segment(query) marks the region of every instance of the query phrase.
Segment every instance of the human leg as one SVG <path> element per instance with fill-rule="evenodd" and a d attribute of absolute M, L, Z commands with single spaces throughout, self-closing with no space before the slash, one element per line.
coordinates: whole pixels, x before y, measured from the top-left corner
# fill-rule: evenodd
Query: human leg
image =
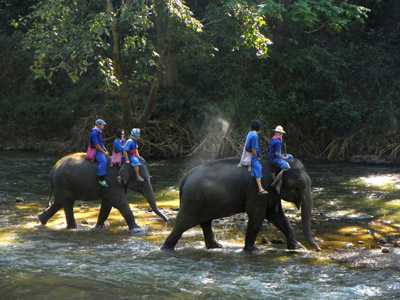
<path fill-rule="evenodd" d="M 97 172 L 99 184 L 103 186 L 104 187 L 108 187 L 108 185 L 106 181 L 105 182 L 106 170 L 107 160 L 106 155 L 98 151 L 97 152 L 95 158 L 95 159 L 98 163 L 98 172 Z"/>
<path fill-rule="evenodd" d="M 273 161 L 273 165 L 283 170 L 287 170 L 290 169 L 290 165 L 289 164 L 286 160 L 282 159 L 274 159 Z"/>
<path fill-rule="evenodd" d="M 259 161 L 258 160 L 252 162 L 252 177 L 254 177 L 256 181 L 258 188 L 260 194 L 266 194 L 268 193 L 262 186 L 261 180 L 263 176 L 262 173 L 262 167 Z"/>
<path fill-rule="evenodd" d="M 132 157 L 130 161 L 131 161 L 131 166 L 133 167 L 136 177 L 137 180 L 141 182 L 145 181 L 144 180 L 140 175 L 139 170 L 139 166 L 141 165 L 140 161 L 136 157 Z"/>

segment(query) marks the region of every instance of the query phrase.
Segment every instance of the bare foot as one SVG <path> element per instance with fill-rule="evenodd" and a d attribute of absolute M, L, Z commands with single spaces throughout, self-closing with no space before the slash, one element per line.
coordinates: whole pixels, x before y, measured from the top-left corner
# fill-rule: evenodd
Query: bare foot
<path fill-rule="evenodd" d="M 137 181 L 142 182 L 144 182 L 144 179 L 140 176 L 138 176 L 137 179 Z"/>

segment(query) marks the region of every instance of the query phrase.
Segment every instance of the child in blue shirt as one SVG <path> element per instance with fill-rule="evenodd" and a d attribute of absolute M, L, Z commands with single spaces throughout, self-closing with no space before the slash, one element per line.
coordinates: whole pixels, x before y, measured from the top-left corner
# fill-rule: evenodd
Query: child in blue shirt
<path fill-rule="evenodd" d="M 122 156 L 124 146 L 126 142 L 126 140 L 124 137 L 124 131 L 121 129 L 117 129 L 116 132 L 116 137 L 113 144 L 113 151 L 110 166 L 117 165 L 121 166 L 125 161 L 125 159 L 123 155 Z"/>
<path fill-rule="evenodd" d="M 138 128 L 133 128 L 131 131 L 130 137 L 126 143 L 123 150 L 124 155 L 126 163 L 131 165 L 133 167 L 136 177 L 138 181 L 142 182 L 145 180 L 140 176 L 139 171 L 139 166 L 141 165 L 140 160 L 144 159 L 139 155 L 137 142 L 140 138 L 140 129 Z"/>

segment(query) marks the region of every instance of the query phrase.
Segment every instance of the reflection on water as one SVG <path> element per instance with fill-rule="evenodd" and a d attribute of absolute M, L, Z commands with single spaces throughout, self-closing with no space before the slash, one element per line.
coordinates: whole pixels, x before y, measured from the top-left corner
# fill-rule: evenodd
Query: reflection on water
<path fill-rule="evenodd" d="M 158 205 L 172 220 L 167 225 L 157 216 L 147 211 L 148 205 L 142 196 L 130 192 L 131 207 L 139 224 L 148 230 L 143 234 L 133 235 L 126 231 L 126 224 L 117 211 L 113 210 L 108 221 L 106 230 L 92 230 L 97 218 L 99 203 L 79 202 L 75 209 L 79 230 L 67 230 L 62 210 L 44 226 L 38 226 L 37 217 L 46 204 L 49 190 L 49 174 L 57 157 L 45 157 L 34 154 L 0 152 L 0 299 L 234 299 L 397 299 L 400 292 L 400 269 L 398 248 L 390 248 L 390 254 L 383 254 L 381 249 L 370 249 L 365 245 L 372 245 L 383 231 L 398 234 L 400 193 L 396 187 L 399 183 L 399 170 L 393 167 L 379 167 L 333 164 L 305 164 L 313 182 L 314 212 L 316 223 L 312 225 L 317 238 L 321 239 L 322 252 L 306 251 L 287 252 L 284 244 L 258 244 L 260 251 L 254 254 L 243 253 L 245 217 L 239 217 L 232 223 L 215 223 L 216 234 L 224 249 L 205 250 L 201 230 L 195 227 L 183 235 L 174 254 L 159 251 L 164 240 L 173 227 L 173 219 L 176 213 L 172 208 L 178 207 L 178 187 L 180 176 L 197 163 L 186 160 L 153 162 L 149 166 Z M 302 234 L 297 222 L 299 215 L 292 205 L 285 204 L 286 212 L 294 226 L 297 238 L 302 241 Z M 283 238 L 270 224 L 266 223 L 259 236 Z M 24 199 L 22 203 L 16 203 L 16 197 Z"/>

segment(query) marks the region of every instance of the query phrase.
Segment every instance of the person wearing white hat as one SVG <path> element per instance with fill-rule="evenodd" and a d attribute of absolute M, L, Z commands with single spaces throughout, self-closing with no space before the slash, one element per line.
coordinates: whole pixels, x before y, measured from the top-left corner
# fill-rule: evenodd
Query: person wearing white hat
<path fill-rule="evenodd" d="M 95 157 L 94 160 L 98 162 L 98 170 L 97 174 L 99 179 L 98 181 L 101 186 L 107 188 L 108 185 L 105 179 L 106 173 L 107 158 L 109 154 L 103 143 L 103 139 L 102 132 L 107 124 L 104 120 L 100 119 L 95 121 L 95 125 L 89 137 L 90 148 L 96 149 Z"/>
<path fill-rule="evenodd" d="M 269 148 L 269 160 L 272 165 L 277 167 L 283 170 L 287 170 L 290 169 L 290 166 L 286 159 L 293 158 L 293 156 L 289 154 L 283 154 L 282 152 L 283 134 L 285 134 L 286 133 L 281 125 L 279 125 L 273 130 L 274 134 L 275 135 L 271 138 Z"/>

